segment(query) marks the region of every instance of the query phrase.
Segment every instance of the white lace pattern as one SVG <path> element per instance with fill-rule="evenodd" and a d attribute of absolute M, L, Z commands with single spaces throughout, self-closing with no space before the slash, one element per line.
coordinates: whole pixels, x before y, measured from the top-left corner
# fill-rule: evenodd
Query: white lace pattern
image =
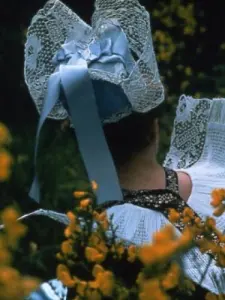
<path fill-rule="evenodd" d="M 42 109 L 49 76 L 53 73 L 55 68 L 52 62 L 52 58 L 63 43 L 69 38 L 73 38 L 76 42 L 84 45 L 90 43 L 91 38 L 97 39 L 99 32 L 104 29 L 105 24 L 110 21 L 116 20 L 120 25 L 126 34 L 128 39 L 130 48 L 136 62 L 133 69 L 126 78 L 120 74 L 114 74 L 105 72 L 98 70 L 89 69 L 90 77 L 95 80 L 104 80 L 121 86 L 132 106 L 132 110 L 139 112 L 146 112 L 158 106 L 164 99 L 164 90 L 160 80 L 157 64 L 153 47 L 151 32 L 149 15 L 145 9 L 139 4 L 138 0 L 120 0 L 116 1 L 110 0 L 96 0 L 95 9 L 92 20 L 92 28 L 83 21 L 73 12 L 59 0 L 49 0 L 43 8 L 34 17 L 28 31 L 27 38 L 27 42 L 25 46 L 25 80 L 39 113 Z M 60 102 L 57 104 L 48 117 L 55 119 L 63 119 L 67 117 L 67 113 Z M 106 123 L 118 121 L 132 112 L 126 109 L 105 120 Z"/>

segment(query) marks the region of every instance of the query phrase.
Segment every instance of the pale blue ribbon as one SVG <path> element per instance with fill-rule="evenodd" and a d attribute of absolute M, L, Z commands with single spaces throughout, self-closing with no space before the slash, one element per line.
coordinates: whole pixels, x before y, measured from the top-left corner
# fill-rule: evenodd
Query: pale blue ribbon
<path fill-rule="evenodd" d="M 126 36 L 122 30 L 117 26 L 111 26 L 110 30 L 104 32 L 99 40 L 93 42 L 87 47 L 82 48 L 72 40 L 64 44 L 54 57 L 54 61 L 58 66 L 55 73 L 51 75 L 48 82 L 48 86 L 43 108 L 40 118 L 37 131 L 35 153 L 35 167 L 36 165 L 39 135 L 44 122 L 51 111 L 58 101 L 62 101 L 68 109 L 76 134 L 78 144 L 88 175 L 90 181 L 94 180 L 98 183 L 97 198 L 97 205 L 106 201 L 119 200 L 123 198 L 117 174 L 104 134 L 99 114 L 99 108 L 96 103 L 95 92 L 89 73 L 88 68 L 115 74 L 122 74 L 126 75 L 131 71 L 133 64 L 132 58 L 130 53 Z M 40 190 L 37 176 L 36 175 L 30 191 L 30 197 L 39 202 L 40 200 Z M 115 106 L 114 102 L 112 113 L 122 109 L 125 103 Z"/>

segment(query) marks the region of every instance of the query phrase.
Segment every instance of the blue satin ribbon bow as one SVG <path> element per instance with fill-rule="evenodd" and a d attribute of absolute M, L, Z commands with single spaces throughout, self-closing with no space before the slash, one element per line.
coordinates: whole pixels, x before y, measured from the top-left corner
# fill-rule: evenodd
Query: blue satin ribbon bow
<path fill-rule="evenodd" d="M 36 138 L 35 157 L 35 165 L 36 165 L 39 136 L 43 124 L 49 114 L 57 102 L 62 101 L 67 109 L 72 121 L 75 131 L 79 147 L 87 172 L 90 181 L 95 180 L 99 187 L 96 194 L 97 200 L 97 204 L 101 204 L 106 201 L 119 200 L 123 198 L 116 171 L 103 131 L 101 120 L 117 112 L 130 105 L 127 99 L 121 91 L 122 98 L 111 103 L 107 103 L 108 99 L 103 96 L 96 99 L 97 94 L 93 86 L 94 82 L 90 77 L 88 69 L 92 69 L 98 72 L 102 72 L 114 74 L 121 76 L 128 76 L 132 68 L 133 63 L 126 36 L 119 26 L 112 25 L 103 33 L 99 39 L 92 42 L 86 47 L 82 47 L 74 41 L 69 41 L 63 45 L 54 57 L 53 61 L 57 66 L 56 71 L 49 78 L 47 92 L 44 103 L 38 126 Z M 38 180 L 36 175 L 30 191 L 30 197 L 39 202 L 40 200 L 40 192 Z M 101 101 L 104 108 L 107 107 L 105 111 L 101 109 Z"/>

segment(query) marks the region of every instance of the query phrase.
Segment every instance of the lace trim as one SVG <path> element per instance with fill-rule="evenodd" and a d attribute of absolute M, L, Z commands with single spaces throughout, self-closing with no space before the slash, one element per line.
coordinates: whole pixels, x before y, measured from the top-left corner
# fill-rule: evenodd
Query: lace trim
<path fill-rule="evenodd" d="M 189 208 L 192 211 L 194 218 L 199 218 L 203 224 L 202 219 L 178 194 L 170 190 L 166 189 L 159 189 L 157 190 L 145 190 L 133 191 L 125 190 L 123 191 L 124 195 L 124 201 L 110 201 L 105 203 L 98 207 L 98 210 L 103 211 L 101 210 L 107 209 L 113 206 L 126 204 L 127 203 L 135 205 L 144 208 L 154 210 L 160 212 L 169 220 L 169 209 L 174 208 L 178 213 L 182 214 L 185 208 Z M 182 221 L 182 217 L 178 222 L 172 224 L 181 232 L 183 232 L 186 226 Z M 216 234 L 211 233 L 211 239 L 214 243 L 218 244 L 223 247 L 225 244 L 220 242 Z M 195 241 L 197 246 L 199 241 L 204 237 L 200 234 L 196 236 Z M 205 253 L 212 255 L 211 250 Z"/>
<path fill-rule="evenodd" d="M 179 100 L 172 134 L 171 141 L 170 149 L 165 159 L 164 166 L 173 169 L 178 169 L 185 168 L 189 167 L 199 160 L 203 151 L 206 137 L 207 129 L 207 125 L 209 120 L 210 112 L 212 101 L 208 99 L 195 99 L 188 96 L 182 95 Z"/>
<path fill-rule="evenodd" d="M 159 74 L 153 46 L 149 15 L 143 6 L 141 6 L 137 0 L 116 1 L 108 0 L 96 0 L 95 5 L 95 9 L 92 20 L 93 28 L 89 26 L 75 13 L 60 1 L 56 0 L 49 0 L 40 11 L 33 18 L 27 34 L 27 41 L 25 47 L 25 61 L 24 70 L 26 83 L 37 108 L 38 112 L 41 112 L 46 92 L 49 77 L 55 70 L 52 59 L 56 52 L 67 39 L 73 39 L 84 46 L 89 44 L 92 38 L 97 39 L 107 22 L 115 20 L 122 28 L 126 34 L 129 42 L 130 49 L 134 52 L 137 57 L 136 63 L 133 69 L 126 78 L 121 78 L 121 74 L 110 73 L 89 69 L 92 80 L 104 80 L 121 86 L 128 98 L 132 106 L 133 110 L 140 112 L 146 112 L 158 106 L 164 99 L 164 91 Z M 61 102 L 58 102 L 48 117 L 55 119 L 65 119 L 68 115 Z M 115 122 L 131 113 L 127 111 L 121 112 L 104 121 L 109 122 Z"/>

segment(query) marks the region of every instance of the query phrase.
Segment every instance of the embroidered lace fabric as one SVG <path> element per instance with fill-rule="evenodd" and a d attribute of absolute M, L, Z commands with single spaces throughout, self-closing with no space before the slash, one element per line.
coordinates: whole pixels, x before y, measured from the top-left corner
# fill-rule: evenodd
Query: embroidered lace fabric
<path fill-rule="evenodd" d="M 165 189 L 155 190 L 141 190 L 135 191 L 125 190 L 123 191 L 124 197 L 124 201 L 107 202 L 100 206 L 99 209 L 108 209 L 111 207 L 126 204 L 130 204 L 147 209 L 157 211 L 161 213 L 168 219 L 169 217 L 169 209 L 174 208 L 178 212 L 179 212 L 181 215 L 185 208 L 190 208 L 192 211 L 195 218 L 199 217 L 179 195 L 178 178 L 176 172 L 168 168 L 164 168 L 166 181 L 166 185 Z M 176 223 L 172 224 L 181 232 L 184 230 L 185 226 L 181 219 Z M 211 240 L 217 244 L 220 244 L 220 242 L 215 234 L 211 233 Z M 143 229 L 141 223 L 138 227 L 139 234 L 137 234 L 138 238 L 143 235 L 141 232 Z M 130 243 L 138 244 L 138 243 L 133 237 Z M 199 235 L 196 237 L 196 241 L 200 240 L 203 236 Z M 116 232 L 120 231 L 120 227 L 116 224 L 117 231 Z M 225 245 L 221 243 L 222 247 Z M 211 254 L 210 250 L 207 252 Z"/>
<path fill-rule="evenodd" d="M 152 42 L 149 13 L 139 4 L 138 0 L 115 1 L 111 0 L 96 0 L 95 5 L 95 9 L 92 20 L 93 28 L 86 24 L 79 16 L 58 0 L 49 0 L 45 5 L 33 18 L 27 34 L 27 41 L 25 47 L 25 64 L 24 68 L 25 80 L 38 111 L 42 110 L 44 98 L 46 93 L 49 76 L 53 73 L 55 68 L 52 62 L 52 59 L 56 52 L 67 39 L 72 39 L 77 43 L 83 47 L 87 47 L 107 26 L 107 22 L 115 20 L 119 23 L 126 34 L 129 42 L 130 48 L 137 58 L 135 66 L 128 76 L 124 77 L 124 74 L 115 74 L 89 68 L 91 78 L 97 80 L 104 80 L 121 86 L 132 105 L 133 110 L 140 112 L 146 112 L 158 106 L 164 99 L 164 90 L 160 80 Z M 64 119 L 68 116 L 66 111 L 59 101 L 48 117 L 55 119 Z M 130 109 L 127 108 L 123 111 L 119 112 L 103 121 L 108 123 L 117 121 L 131 113 Z"/>
<path fill-rule="evenodd" d="M 192 183 L 192 191 L 187 204 L 204 220 L 207 216 L 213 216 L 214 208 L 210 205 L 211 199 L 211 193 L 214 188 L 225 188 L 225 99 L 195 99 L 189 96 L 182 95 L 177 108 L 177 114 L 175 119 L 170 149 L 166 157 L 165 166 L 185 172 L 190 176 Z M 214 260 L 209 261 L 209 257 L 203 256 L 196 247 L 195 251 L 186 255 L 184 261 L 186 275 L 196 282 L 201 281 L 201 274 L 208 265 L 207 273 L 202 281 L 201 285 L 212 292 L 217 294 L 220 292 L 225 293 L 225 287 L 224 283 L 225 277 L 225 270 L 216 266 Z M 215 218 L 218 229 L 224 232 L 225 224 L 225 214 Z M 197 122 L 199 118 L 202 122 Z M 189 138 L 191 143 L 187 142 Z"/>
<path fill-rule="evenodd" d="M 175 169 L 186 168 L 192 165 L 197 162 L 200 157 L 203 150 L 205 141 L 206 133 L 206 129 L 208 122 L 209 118 L 209 114 L 212 102 L 206 99 L 193 101 L 193 97 L 187 97 L 183 95 L 180 97 L 179 104 L 177 108 L 176 117 L 173 130 L 170 149 L 166 157 L 164 164 L 167 167 Z"/>

